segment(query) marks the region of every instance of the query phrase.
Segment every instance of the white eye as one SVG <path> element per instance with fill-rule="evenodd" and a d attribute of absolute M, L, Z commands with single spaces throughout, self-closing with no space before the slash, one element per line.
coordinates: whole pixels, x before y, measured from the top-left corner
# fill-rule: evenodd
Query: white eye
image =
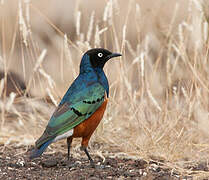
<path fill-rule="evenodd" d="M 103 53 L 98 53 L 98 57 L 100 57 L 100 59 L 103 55 Z"/>

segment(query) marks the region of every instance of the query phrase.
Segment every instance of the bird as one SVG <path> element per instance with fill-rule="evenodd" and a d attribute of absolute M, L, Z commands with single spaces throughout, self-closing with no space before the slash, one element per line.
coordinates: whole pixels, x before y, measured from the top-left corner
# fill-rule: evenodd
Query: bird
<path fill-rule="evenodd" d="M 91 49 L 84 53 L 80 63 L 80 71 L 78 76 L 73 82 L 63 97 L 58 106 L 55 110 L 51 117 L 45 130 L 40 138 L 35 142 L 35 146 L 32 150 L 30 154 L 30 159 L 36 158 L 42 155 L 42 154 L 50 144 L 55 142 L 61 139 L 67 139 L 67 144 L 68 152 L 67 157 L 69 161 L 70 157 L 70 151 L 71 145 L 73 138 L 82 138 L 81 145 L 80 149 L 84 151 L 87 156 L 89 160 L 91 165 L 94 166 L 94 162 L 89 153 L 87 149 L 89 141 L 93 133 L 97 127 L 103 117 L 107 104 L 109 96 L 109 85 L 108 80 L 104 72 L 103 68 L 106 62 L 112 58 L 122 56 L 121 54 L 117 53 L 113 53 L 106 49 L 100 48 Z"/>

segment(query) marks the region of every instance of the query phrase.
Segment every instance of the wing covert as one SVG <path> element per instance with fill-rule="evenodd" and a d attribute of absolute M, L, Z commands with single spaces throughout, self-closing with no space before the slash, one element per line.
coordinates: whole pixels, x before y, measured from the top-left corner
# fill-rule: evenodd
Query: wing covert
<path fill-rule="evenodd" d="M 99 83 L 95 83 L 80 91 L 73 96 L 68 99 L 56 109 L 51 118 L 43 134 L 37 142 L 36 141 L 36 146 L 38 147 L 42 144 L 50 139 L 51 139 L 68 131 L 76 126 L 92 115 L 102 104 L 104 101 L 105 90 L 101 84 Z"/>

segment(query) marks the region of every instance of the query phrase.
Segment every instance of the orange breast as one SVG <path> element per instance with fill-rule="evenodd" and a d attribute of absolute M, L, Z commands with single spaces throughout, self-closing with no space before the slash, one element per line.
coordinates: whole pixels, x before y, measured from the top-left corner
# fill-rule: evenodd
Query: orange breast
<path fill-rule="evenodd" d="M 92 134 L 97 127 L 103 116 L 106 108 L 107 102 L 108 100 L 106 99 L 102 105 L 97 109 L 95 113 L 94 113 L 87 119 L 75 127 L 74 130 L 72 137 L 86 137 L 88 140 Z"/>

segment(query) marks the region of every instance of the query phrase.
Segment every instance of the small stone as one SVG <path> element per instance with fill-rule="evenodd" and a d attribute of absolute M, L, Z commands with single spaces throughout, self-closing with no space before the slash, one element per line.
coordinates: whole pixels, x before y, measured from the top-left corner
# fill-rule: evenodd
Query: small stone
<path fill-rule="evenodd" d="M 143 172 L 143 176 L 147 176 L 147 173 L 145 172 Z"/>
<path fill-rule="evenodd" d="M 16 164 L 22 167 L 25 166 L 25 161 L 20 159 L 19 158 Z"/>
<path fill-rule="evenodd" d="M 45 167 L 47 167 L 48 168 L 57 166 L 58 163 L 57 160 L 48 160 L 44 162 L 42 162 L 42 166 Z"/>

